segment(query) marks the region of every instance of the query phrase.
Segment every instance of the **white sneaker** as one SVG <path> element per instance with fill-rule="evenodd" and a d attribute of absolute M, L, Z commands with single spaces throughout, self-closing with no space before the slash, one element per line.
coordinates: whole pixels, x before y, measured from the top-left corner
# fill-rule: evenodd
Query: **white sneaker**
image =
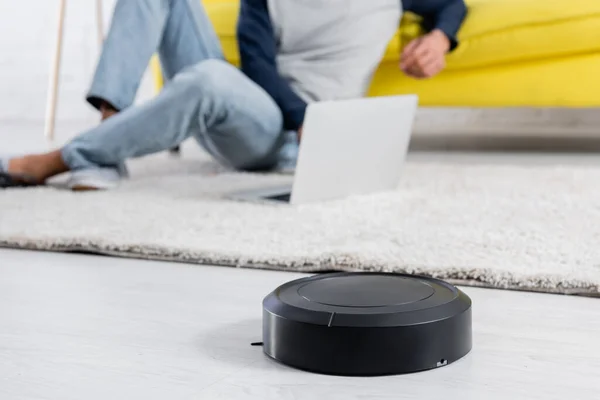
<path fill-rule="evenodd" d="M 67 183 L 68 188 L 75 191 L 98 190 L 106 190 L 113 189 L 119 186 L 119 184 L 124 176 L 117 168 L 90 168 L 71 172 L 71 175 Z"/>
<path fill-rule="evenodd" d="M 277 157 L 277 163 L 274 169 L 274 172 L 282 174 L 293 174 L 295 171 L 298 157 L 299 149 L 299 145 L 297 133 L 293 131 L 288 131 L 286 134 L 286 138 L 285 142 L 279 151 Z"/>

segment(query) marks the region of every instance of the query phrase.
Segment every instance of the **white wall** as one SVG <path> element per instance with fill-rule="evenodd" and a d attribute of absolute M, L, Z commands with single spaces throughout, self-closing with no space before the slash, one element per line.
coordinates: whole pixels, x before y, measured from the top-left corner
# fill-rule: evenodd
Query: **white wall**
<path fill-rule="evenodd" d="M 14 145 L 15 139 L 22 143 L 28 142 L 36 147 L 49 146 L 43 139 L 43 124 L 50 67 L 56 39 L 59 0 L 0 0 L 0 89 L 0 153 L 12 152 L 23 147 Z M 57 143 L 62 142 L 81 130 L 98 122 L 98 114 L 85 103 L 84 97 L 93 73 L 98 53 L 95 12 L 95 0 L 67 0 L 65 37 L 57 119 Z M 105 30 L 108 28 L 115 0 L 104 0 Z M 146 77 L 139 94 L 142 99 L 152 95 L 152 81 Z"/>

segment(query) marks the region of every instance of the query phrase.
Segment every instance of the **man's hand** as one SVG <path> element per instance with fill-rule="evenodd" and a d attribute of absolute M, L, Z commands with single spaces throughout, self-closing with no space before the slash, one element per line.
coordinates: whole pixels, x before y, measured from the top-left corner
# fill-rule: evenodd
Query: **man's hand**
<path fill-rule="evenodd" d="M 404 49 L 401 57 L 400 68 L 407 75 L 419 79 L 429 78 L 435 76 L 445 68 L 445 54 L 450 50 L 450 42 L 447 36 L 441 30 L 435 30 L 411 42 Z"/>

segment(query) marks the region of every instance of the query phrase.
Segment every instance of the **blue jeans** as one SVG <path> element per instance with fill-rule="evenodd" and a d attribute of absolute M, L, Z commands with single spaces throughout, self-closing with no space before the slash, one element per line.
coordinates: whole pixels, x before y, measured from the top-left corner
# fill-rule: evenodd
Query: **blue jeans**
<path fill-rule="evenodd" d="M 103 100 L 121 111 L 96 127 L 75 138 L 62 149 L 63 160 L 73 170 L 105 167 L 124 169 L 125 159 L 143 156 L 173 148 L 192 136 L 217 160 L 228 167 L 247 170 L 275 168 L 281 162 L 293 162 L 297 148 L 295 137 L 282 129 L 282 115 L 277 105 L 267 93 L 236 68 L 225 62 L 219 42 L 211 24 L 199 0 L 119 0 L 116 5 L 110 31 L 106 39 L 87 100 L 97 108 Z M 165 88 L 153 99 L 140 106 L 132 106 L 140 82 L 154 52 L 159 53 L 166 80 Z"/>

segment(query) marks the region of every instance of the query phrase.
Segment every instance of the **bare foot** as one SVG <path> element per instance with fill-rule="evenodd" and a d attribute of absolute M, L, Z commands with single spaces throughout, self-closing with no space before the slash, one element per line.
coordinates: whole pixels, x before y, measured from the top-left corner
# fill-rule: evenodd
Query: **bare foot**
<path fill-rule="evenodd" d="M 17 178 L 22 177 L 27 180 L 36 183 L 42 183 L 51 177 L 68 171 L 69 169 L 62 159 L 60 151 L 54 151 L 49 153 L 37 155 L 28 155 L 23 157 L 11 159 L 8 164 L 8 173 L 15 176 Z"/>

